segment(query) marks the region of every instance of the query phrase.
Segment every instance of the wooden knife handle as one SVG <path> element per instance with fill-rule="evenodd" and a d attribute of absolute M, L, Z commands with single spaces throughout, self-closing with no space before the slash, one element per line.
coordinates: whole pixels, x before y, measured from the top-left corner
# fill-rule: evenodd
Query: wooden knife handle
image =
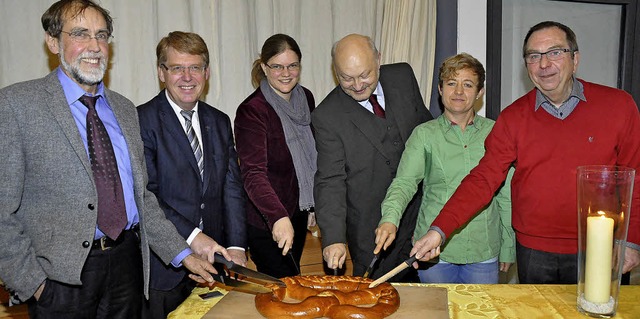
<path fill-rule="evenodd" d="M 405 269 L 409 267 L 409 264 L 408 264 L 404 262 L 399 265 L 390 271 L 374 281 L 367 287 L 372 288 L 373 288 L 386 281 L 400 272 Z"/>

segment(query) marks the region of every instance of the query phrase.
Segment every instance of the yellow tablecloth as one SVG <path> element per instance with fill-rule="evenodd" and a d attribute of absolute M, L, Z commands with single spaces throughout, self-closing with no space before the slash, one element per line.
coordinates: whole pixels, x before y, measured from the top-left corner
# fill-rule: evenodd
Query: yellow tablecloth
<path fill-rule="evenodd" d="M 589 318 L 576 311 L 576 285 L 535 285 L 513 284 L 481 285 L 446 284 L 429 285 L 423 284 L 400 284 L 398 285 L 446 287 L 448 291 L 449 311 L 451 318 L 525 318 L 529 319 L 538 318 Z M 169 319 L 201 319 L 222 297 L 203 300 L 197 295 L 210 291 L 210 288 L 195 288 L 193 292 L 183 304 L 169 315 Z M 621 286 L 618 310 L 615 318 L 635 319 L 640 318 L 640 285 Z M 226 293 L 224 289 L 216 288 L 214 289 Z"/>

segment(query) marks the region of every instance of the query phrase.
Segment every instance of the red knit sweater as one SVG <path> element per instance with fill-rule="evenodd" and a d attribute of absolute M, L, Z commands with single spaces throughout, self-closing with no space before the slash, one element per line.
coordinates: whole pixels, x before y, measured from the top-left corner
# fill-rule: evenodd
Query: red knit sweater
<path fill-rule="evenodd" d="M 492 131 L 485 141 L 486 152 L 479 164 L 463 181 L 431 225 L 439 227 L 448 236 L 490 200 L 498 187 L 505 179 L 509 165 L 513 163 L 516 168 L 512 183 L 512 222 L 519 244 L 533 249 L 556 253 L 577 253 L 577 229 L 576 168 L 582 165 L 619 165 L 636 169 L 628 237 L 628 241 L 640 245 L 640 114 L 631 96 L 623 91 L 580 80 L 583 84 L 586 102 L 580 101 L 574 111 L 564 120 L 557 119 L 541 108 L 534 110 L 536 96 L 535 89 L 518 99 L 501 113 Z"/>

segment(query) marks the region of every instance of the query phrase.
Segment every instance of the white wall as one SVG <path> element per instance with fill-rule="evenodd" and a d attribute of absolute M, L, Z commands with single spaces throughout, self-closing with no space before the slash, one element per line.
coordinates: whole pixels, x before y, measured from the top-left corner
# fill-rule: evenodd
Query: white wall
<path fill-rule="evenodd" d="M 465 52 L 475 57 L 486 67 L 486 31 L 487 0 L 458 0 L 458 40 L 457 42 L 458 52 Z M 483 96 L 481 108 L 477 113 L 483 116 L 486 114 L 485 108 L 486 98 Z M 487 82 L 485 86 L 489 85 Z"/>
<path fill-rule="evenodd" d="M 543 20 L 555 20 L 569 25 L 576 33 L 580 47 L 581 57 L 578 76 L 590 81 L 616 87 L 617 80 L 617 51 L 619 38 L 607 36 L 617 32 L 622 14 L 619 6 L 593 4 L 557 2 L 547 2 L 543 0 L 506 0 L 503 4 L 503 14 L 507 17 L 502 37 L 503 44 L 512 48 L 503 48 L 501 109 L 533 87 L 527 75 L 521 59 L 521 43 L 527 30 L 534 24 Z M 486 69 L 487 0 L 458 0 L 458 52 L 467 52 L 481 61 Z M 484 116 L 486 99 L 483 99 L 479 114 Z M 484 83 L 487 87 L 496 84 Z M 515 57 L 512 61 L 507 56 Z M 583 40 L 589 37 L 589 41 Z"/>

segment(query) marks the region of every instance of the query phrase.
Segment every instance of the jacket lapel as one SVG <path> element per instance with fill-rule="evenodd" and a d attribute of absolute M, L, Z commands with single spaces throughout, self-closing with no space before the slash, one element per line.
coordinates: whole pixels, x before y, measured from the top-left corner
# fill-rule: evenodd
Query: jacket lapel
<path fill-rule="evenodd" d="M 373 116 L 357 102 L 341 90 L 340 89 L 340 94 L 342 94 L 345 101 L 346 101 L 344 110 L 349 119 L 355 126 L 370 142 L 385 158 L 388 158 L 380 139 L 382 133 L 377 130 L 376 118 Z"/>
<path fill-rule="evenodd" d="M 93 184 L 93 175 L 91 166 L 85 145 L 81 138 L 76 124 L 68 104 L 61 85 L 57 77 L 57 71 L 55 70 L 45 77 L 45 90 L 50 94 L 50 98 L 45 101 L 48 108 L 66 136 L 72 148 L 80 160 L 90 178 L 90 179 Z"/>
<path fill-rule="evenodd" d="M 194 172 L 199 176 L 199 170 L 188 139 L 186 134 L 180 122 L 177 118 L 171 106 L 166 98 L 166 94 L 164 90 L 160 92 L 158 96 L 160 100 L 159 107 L 159 115 L 163 129 L 167 131 L 174 139 L 176 141 L 175 146 L 181 154 L 185 154 Z"/>
<path fill-rule="evenodd" d="M 211 157 L 215 155 L 217 149 L 213 138 L 215 131 L 214 122 L 215 124 L 215 119 L 206 107 L 201 101 L 198 110 L 200 127 L 201 131 L 204 160 L 203 190 L 202 192 L 205 193 L 209 184 L 209 181 L 215 168 L 214 166 L 215 162 Z"/>
<path fill-rule="evenodd" d="M 404 103 L 411 103 L 408 101 L 403 101 L 407 98 L 400 91 L 397 87 L 394 87 L 388 84 L 386 90 L 384 84 L 382 84 L 385 98 L 386 112 L 391 113 L 391 116 L 386 117 L 388 121 L 393 121 L 393 123 L 398 129 L 400 135 L 403 142 L 407 140 L 409 136 L 404 133 L 409 131 L 409 135 L 413 131 L 405 129 L 405 125 L 408 123 L 414 123 L 415 120 L 406 117 L 414 114 L 409 112 L 394 112 L 398 107 Z"/>

